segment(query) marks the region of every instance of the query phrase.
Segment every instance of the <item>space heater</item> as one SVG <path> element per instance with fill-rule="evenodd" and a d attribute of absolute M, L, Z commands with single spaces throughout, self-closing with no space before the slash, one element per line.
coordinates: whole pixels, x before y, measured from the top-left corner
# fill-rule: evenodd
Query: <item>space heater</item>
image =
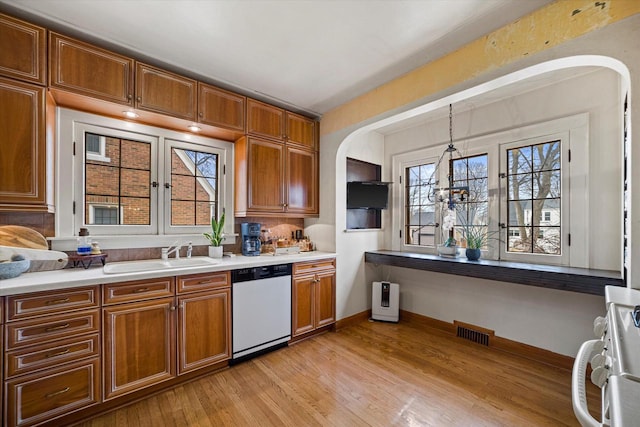
<path fill-rule="evenodd" d="M 399 286 L 397 283 L 381 282 L 372 282 L 372 319 L 377 320 L 391 322 L 398 322 L 399 318 Z"/>

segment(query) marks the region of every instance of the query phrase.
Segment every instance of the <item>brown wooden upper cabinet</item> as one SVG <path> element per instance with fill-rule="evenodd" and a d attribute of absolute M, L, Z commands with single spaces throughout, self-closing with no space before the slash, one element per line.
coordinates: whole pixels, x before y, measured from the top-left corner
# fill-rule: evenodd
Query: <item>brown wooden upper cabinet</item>
<path fill-rule="evenodd" d="M 0 14 L 0 75 L 42 85 L 46 85 L 46 29 L 5 15 Z"/>
<path fill-rule="evenodd" d="M 285 112 L 283 109 L 272 106 L 253 99 L 247 99 L 247 133 L 258 136 L 276 139 L 282 141 L 285 139 L 285 124 L 284 120 Z"/>
<path fill-rule="evenodd" d="M 148 111 L 172 116 L 192 121 L 196 121 L 197 97 L 197 81 L 145 64 L 136 62 L 136 108 Z"/>
<path fill-rule="evenodd" d="M 249 137 L 244 137 L 235 142 L 235 203 L 236 217 L 254 216 L 312 217 L 318 215 L 318 179 L 317 152 L 271 140 Z"/>
<path fill-rule="evenodd" d="M 317 124 L 314 120 L 256 100 L 251 99 L 247 99 L 247 133 L 251 135 L 260 136 L 299 145 L 312 150 L 317 150 Z"/>
<path fill-rule="evenodd" d="M 198 85 L 198 122 L 205 124 L 241 132 L 245 133 L 245 109 L 246 97 L 209 85 L 199 82 Z"/>
<path fill-rule="evenodd" d="M 99 99 L 129 106 L 133 106 L 134 82 L 134 60 L 107 50 L 51 32 L 49 37 L 50 87 L 60 89 Z"/>
<path fill-rule="evenodd" d="M 318 150 L 317 141 L 317 131 L 318 129 L 317 122 L 313 120 L 303 116 L 289 112 L 286 112 L 286 127 L 287 131 L 286 140 L 288 144 L 294 144 L 302 146 L 311 150 Z"/>
<path fill-rule="evenodd" d="M 47 110 L 45 94 L 46 88 L 36 85 L 10 79 L 0 78 L 0 157 L 0 210 L 11 211 L 30 211 L 53 212 L 53 142 L 46 137 L 46 114 Z"/>

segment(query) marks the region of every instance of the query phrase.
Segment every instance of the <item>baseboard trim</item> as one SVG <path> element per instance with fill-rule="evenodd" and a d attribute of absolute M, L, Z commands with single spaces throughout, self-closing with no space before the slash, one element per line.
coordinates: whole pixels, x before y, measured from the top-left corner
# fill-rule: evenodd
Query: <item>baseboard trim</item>
<path fill-rule="evenodd" d="M 574 358 L 556 353 L 551 351 L 497 336 L 493 336 L 489 347 L 498 350 L 513 354 L 525 358 L 534 360 L 562 369 L 571 370 L 574 362 Z M 424 326 L 436 329 L 441 330 L 455 336 L 456 332 L 456 325 L 453 323 L 446 322 L 400 309 L 400 321 Z"/>
<path fill-rule="evenodd" d="M 371 310 L 367 310 L 339 320 L 335 324 L 335 329 L 338 330 L 350 326 L 352 326 L 367 320 L 371 317 Z"/>

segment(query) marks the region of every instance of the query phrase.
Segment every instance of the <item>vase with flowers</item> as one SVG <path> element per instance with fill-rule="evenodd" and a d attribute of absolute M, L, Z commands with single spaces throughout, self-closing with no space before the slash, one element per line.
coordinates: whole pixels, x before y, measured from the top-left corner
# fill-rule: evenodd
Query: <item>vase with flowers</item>
<path fill-rule="evenodd" d="M 437 251 L 440 256 L 455 257 L 457 256 L 458 250 L 457 242 L 453 235 L 453 231 L 455 224 L 456 218 L 456 214 L 454 209 L 447 209 L 443 217 L 442 227 L 444 243 L 437 246 Z"/>

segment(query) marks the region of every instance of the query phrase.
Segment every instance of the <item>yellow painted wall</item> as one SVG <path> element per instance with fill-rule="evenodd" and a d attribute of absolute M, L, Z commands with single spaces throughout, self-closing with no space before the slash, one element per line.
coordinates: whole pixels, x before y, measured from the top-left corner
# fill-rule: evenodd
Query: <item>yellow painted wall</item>
<path fill-rule="evenodd" d="M 377 115 L 433 94 L 482 74 L 536 53 L 540 52 L 640 12 L 640 0 L 559 0 L 519 20 L 470 43 L 451 53 L 431 62 L 325 113 L 321 120 L 321 135 L 329 134 Z"/>

